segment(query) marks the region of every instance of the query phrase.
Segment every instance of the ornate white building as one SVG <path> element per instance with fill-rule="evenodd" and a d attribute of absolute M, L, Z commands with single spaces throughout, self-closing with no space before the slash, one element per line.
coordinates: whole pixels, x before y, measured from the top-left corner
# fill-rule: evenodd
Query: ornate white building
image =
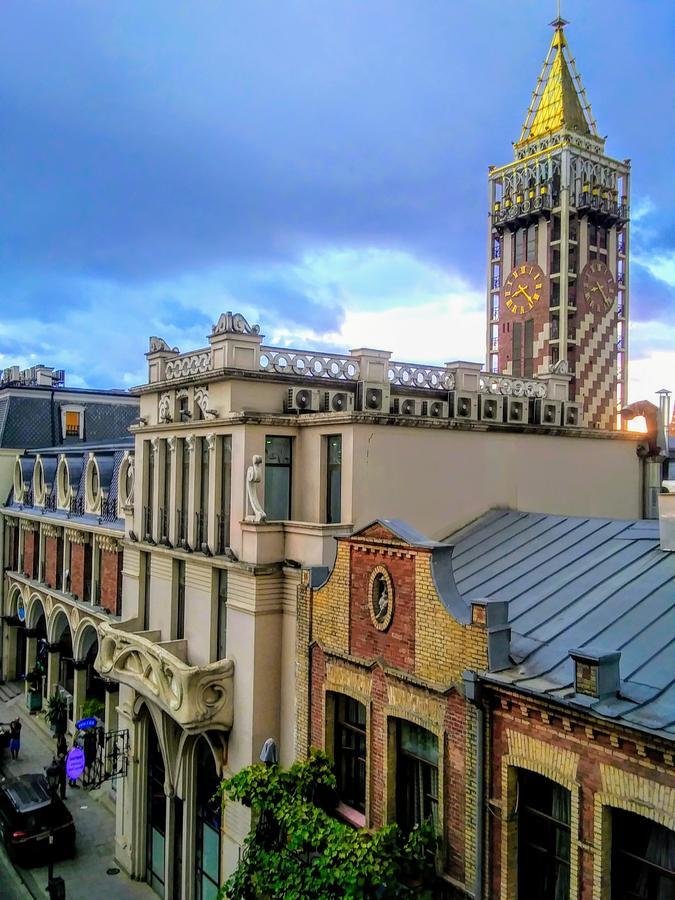
<path fill-rule="evenodd" d="M 134 877 L 148 880 L 161 896 L 186 898 L 209 897 L 235 865 L 251 819 L 248 810 L 227 803 L 221 816 L 208 802 L 220 778 L 258 760 L 265 739 L 274 738 L 283 765 L 293 761 L 296 743 L 296 602 L 304 566 L 326 570 L 335 561 L 335 539 L 378 517 L 398 517 L 439 539 L 493 507 L 571 515 L 640 517 L 642 464 L 636 453 L 637 435 L 586 430 L 580 405 L 568 400 L 569 376 L 562 372 L 527 379 L 484 374 L 479 364 L 458 362 L 439 367 L 394 362 L 387 351 L 360 349 L 341 356 L 264 346 L 258 326 L 250 326 L 241 315 L 225 313 L 213 327 L 207 347 L 184 354 L 153 336 L 148 354 L 148 382 L 134 391 L 140 398 L 140 424 L 134 427 L 134 496 L 125 521 L 122 621 L 101 624 L 98 671 L 120 685 L 119 728 L 129 728 L 131 743 L 129 774 L 118 786 L 116 857 Z M 621 485 L 621 490 L 597 492 L 598 480 Z"/>

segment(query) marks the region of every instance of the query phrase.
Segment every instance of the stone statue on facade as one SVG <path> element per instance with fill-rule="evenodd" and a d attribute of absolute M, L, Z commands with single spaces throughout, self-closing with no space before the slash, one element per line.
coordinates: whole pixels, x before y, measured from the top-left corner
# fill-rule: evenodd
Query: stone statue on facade
<path fill-rule="evenodd" d="M 261 482 L 262 474 L 262 458 L 259 454 L 252 457 L 252 465 L 248 468 L 246 477 L 248 506 L 250 507 L 250 511 L 246 517 L 246 522 L 263 523 L 267 521 L 267 516 L 260 502 L 257 492 L 257 485 Z"/>

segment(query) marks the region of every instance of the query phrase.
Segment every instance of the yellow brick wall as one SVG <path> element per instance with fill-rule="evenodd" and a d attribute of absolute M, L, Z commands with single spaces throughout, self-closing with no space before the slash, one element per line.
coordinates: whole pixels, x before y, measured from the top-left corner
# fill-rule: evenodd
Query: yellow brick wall
<path fill-rule="evenodd" d="M 317 640 L 326 646 L 345 652 L 349 651 L 349 605 L 350 583 L 350 544 L 346 541 L 339 541 L 335 565 L 328 580 L 324 586 L 313 592 L 312 611 L 312 639 Z"/>

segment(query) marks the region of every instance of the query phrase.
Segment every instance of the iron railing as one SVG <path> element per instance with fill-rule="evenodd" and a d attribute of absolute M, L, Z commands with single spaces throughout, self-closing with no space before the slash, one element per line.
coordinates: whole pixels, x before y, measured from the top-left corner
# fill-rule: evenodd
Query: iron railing
<path fill-rule="evenodd" d="M 229 515 L 218 514 L 216 520 L 216 551 L 219 555 L 223 553 L 229 548 L 230 536 L 230 519 Z"/>

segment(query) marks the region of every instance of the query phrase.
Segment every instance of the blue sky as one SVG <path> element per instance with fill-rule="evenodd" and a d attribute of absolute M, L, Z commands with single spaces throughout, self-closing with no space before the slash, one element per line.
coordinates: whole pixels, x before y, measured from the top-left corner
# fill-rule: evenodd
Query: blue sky
<path fill-rule="evenodd" d="M 211 324 L 225 309 L 239 310 L 261 325 L 268 343 L 339 348 L 367 345 L 393 350 L 396 359 L 439 361 L 483 357 L 487 165 L 508 162 L 549 42 L 554 0 L 72 0 L 4 0 L 0 44 L 0 263 L 1 271 L 0 366 L 41 362 L 68 369 L 71 385 L 120 386 L 144 382 L 147 338 L 154 333 L 185 349 L 203 346 Z M 675 383 L 675 129 L 675 4 L 670 0 L 562 0 L 569 40 L 610 155 L 633 160 L 631 399 Z"/>

